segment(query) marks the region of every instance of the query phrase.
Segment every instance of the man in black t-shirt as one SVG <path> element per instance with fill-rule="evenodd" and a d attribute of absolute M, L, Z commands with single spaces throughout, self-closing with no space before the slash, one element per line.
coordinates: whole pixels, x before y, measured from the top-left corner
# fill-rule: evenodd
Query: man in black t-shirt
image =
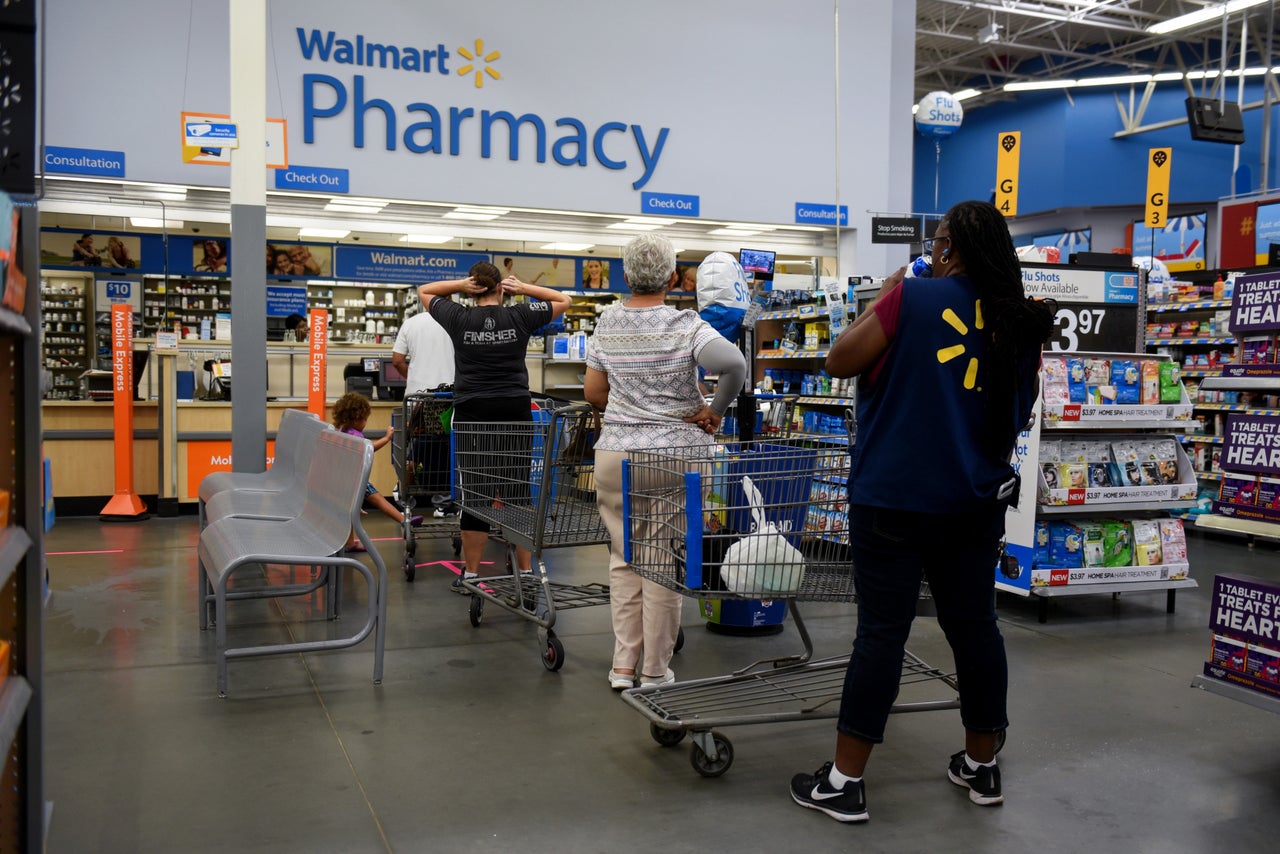
<path fill-rule="evenodd" d="M 455 356 L 454 422 L 530 422 L 530 393 L 525 358 L 532 331 L 562 316 L 572 300 L 563 292 L 524 283 L 512 276 L 500 280 L 499 270 L 489 262 L 479 262 L 471 267 L 468 278 L 421 285 L 418 295 L 433 318 L 437 320 L 453 340 Z M 503 448 L 503 431 L 469 431 L 456 439 L 464 502 L 485 499 L 497 503 L 517 503 L 528 500 L 530 449 Z M 476 578 L 490 527 L 487 522 L 471 515 L 464 507 L 460 523 L 466 568 L 464 578 Z M 458 292 L 475 297 L 477 305 L 469 309 L 446 298 Z M 502 303 L 506 294 L 530 296 L 533 302 L 508 306 Z M 521 572 L 531 569 L 531 554 L 526 550 L 518 549 L 518 562 Z M 486 479 L 477 476 L 480 469 L 494 472 Z M 508 472 L 506 460 L 520 464 Z"/>

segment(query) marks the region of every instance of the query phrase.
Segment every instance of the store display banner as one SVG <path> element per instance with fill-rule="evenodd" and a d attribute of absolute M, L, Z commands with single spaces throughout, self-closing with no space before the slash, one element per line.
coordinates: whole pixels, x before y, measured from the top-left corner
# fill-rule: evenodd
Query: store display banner
<path fill-rule="evenodd" d="M 466 277 L 471 266 L 477 262 L 491 260 L 488 254 L 451 252 L 438 250 L 378 247 L 362 247 L 339 245 L 334 250 L 334 274 L 337 279 L 367 282 L 420 284 Z"/>
<path fill-rule="evenodd" d="M 1228 415 L 1220 467 L 1229 472 L 1238 472 L 1275 478 L 1280 476 L 1280 418 L 1273 416 Z"/>
<path fill-rule="evenodd" d="M 125 177 L 125 153 L 121 151 L 73 148 L 53 146 L 44 146 L 43 168 L 46 173 L 77 174 L 104 177 Z"/>
<path fill-rule="evenodd" d="M 795 203 L 795 223 L 834 226 L 838 223 L 842 227 L 848 226 L 848 207 L 844 205 L 837 206 L 825 204 L 805 203 Z"/>
<path fill-rule="evenodd" d="M 305 287 L 298 287 L 267 285 L 266 290 L 266 316 L 271 317 L 286 317 L 291 314 L 307 315 L 307 291 Z"/>
<path fill-rule="evenodd" d="M 279 190 L 298 190 L 345 194 L 349 193 L 349 169 L 305 166 L 295 164 L 286 169 L 278 169 L 275 173 L 275 188 Z"/>
<path fill-rule="evenodd" d="M 687 195 L 663 193 L 641 192 L 641 213 L 651 215 L 697 217 L 700 213 L 700 197 L 696 195 Z"/>
<path fill-rule="evenodd" d="M 1147 192 L 1145 201 L 1144 222 L 1150 228 L 1162 228 L 1167 224 L 1172 152 L 1172 148 L 1154 148 L 1149 150 L 1148 159 Z"/>
<path fill-rule="evenodd" d="M 902 218 L 872 217 L 872 243 L 916 243 L 921 241 L 922 237 L 921 222 L 917 219 L 912 217 Z M 800 209 L 797 205 L 797 221 L 799 221 Z M 844 212 L 844 217 L 847 221 L 847 208 Z"/>
<path fill-rule="evenodd" d="M 1272 272 L 1236 278 L 1232 300 L 1229 328 L 1233 334 L 1273 332 L 1280 328 L 1280 273 Z"/>
<path fill-rule="evenodd" d="M 1210 628 L 1217 634 L 1230 635 L 1275 649 L 1280 643 L 1280 587 L 1261 579 L 1243 575 L 1222 574 L 1215 576 L 1211 604 Z"/>

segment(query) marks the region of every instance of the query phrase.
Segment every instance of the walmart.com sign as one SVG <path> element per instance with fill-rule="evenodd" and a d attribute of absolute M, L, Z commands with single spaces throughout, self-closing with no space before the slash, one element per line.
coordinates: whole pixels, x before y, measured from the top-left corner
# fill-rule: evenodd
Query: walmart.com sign
<path fill-rule="evenodd" d="M 458 106 L 440 106 L 420 100 L 398 107 L 368 91 L 365 74 L 353 74 L 347 81 L 328 73 L 303 74 L 303 124 L 305 144 L 315 144 L 319 124 L 341 118 L 350 110 L 353 146 L 361 150 L 366 144 L 366 124 L 376 129 L 367 139 L 394 152 L 399 145 L 416 154 L 460 156 L 464 149 L 473 151 L 478 147 L 481 157 L 489 160 L 504 142 L 508 161 L 520 161 L 522 136 L 532 146 L 523 153 L 544 164 L 549 154 L 560 167 L 588 167 L 593 161 L 610 170 L 626 171 L 635 177 L 630 186 L 639 191 L 655 174 L 670 131 L 666 126 L 647 134 L 640 125 L 611 120 L 591 128 L 575 117 L 544 118 L 536 114 Z M 486 79 L 495 81 L 503 79 L 495 64 L 502 57 L 499 50 L 486 51 L 482 40 L 450 52 L 442 43 L 427 49 L 369 41 L 360 33 L 354 39 L 338 38 L 334 31 L 306 30 L 296 29 L 301 56 L 306 61 L 451 76 L 450 60 L 459 54 L 464 61 L 452 70 L 482 88 Z"/>

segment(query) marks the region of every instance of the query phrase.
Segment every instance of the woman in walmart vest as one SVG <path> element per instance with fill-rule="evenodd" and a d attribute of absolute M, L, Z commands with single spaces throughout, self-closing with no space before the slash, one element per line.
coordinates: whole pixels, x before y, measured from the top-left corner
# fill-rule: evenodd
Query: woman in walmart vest
<path fill-rule="evenodd" d="M 952 758 L 949 777 L 985 806 L 1002 802 L 994 755 L 998 734 L 1006 728 L 1007 663 L 994 609 L 993 581 L 1007 505 L 1016 498 L 1016 480 L 1009 458 L 1035 400 L 1040 349 L 1054 327 L 1054 305 L 1024 297 L 1021 273 L 1007 225 L 995 206 L 972 200 L 955 205 L 940 222 L 931 249 L 934 279 L 904 279 L 906 267 L 891 275 L 870 308 L 833 344 L 825 364 L 832 377 L 859 377 L 856 443 L 852 453 L 849 487 L 851 551 L 859 603 L 857 633 L 841 699 L 835 764 L 793 778 L 792 799 L 844 821 L 862 821 L 867 815 L 861 778 L 873 746 L 882 741 L 886 720 L 898 690 L 904 654 L 922 580 L 928 580 L 942 628 L 954 653 L 966 747 Z"/>

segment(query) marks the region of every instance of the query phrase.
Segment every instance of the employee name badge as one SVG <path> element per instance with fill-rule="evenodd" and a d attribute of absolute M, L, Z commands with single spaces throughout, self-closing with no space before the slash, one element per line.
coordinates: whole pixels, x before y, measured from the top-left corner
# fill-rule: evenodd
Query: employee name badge
<path fill-rule="evenodd" d="M 824 282 L 822 286 L 826 298 L 830 333 L 830 338 L 833 342 L 847 325 L 848 318 L 847 307 L 844 299 L 844 295 L 837 282 L 833 281 Z"/>

